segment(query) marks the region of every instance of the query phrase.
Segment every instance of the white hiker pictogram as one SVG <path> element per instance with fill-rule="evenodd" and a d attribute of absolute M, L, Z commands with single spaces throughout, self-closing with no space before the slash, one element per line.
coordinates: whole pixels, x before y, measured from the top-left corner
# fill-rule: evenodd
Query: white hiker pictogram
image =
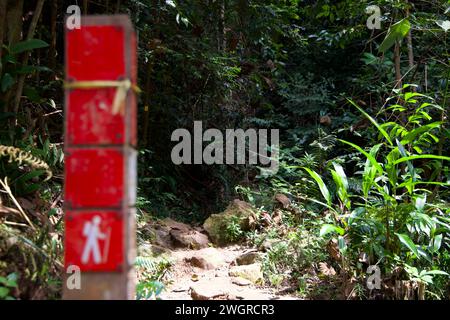
<path fill-rule="evenodd" d="M 87 264 L 90 260 L 91 252 L 94 264 L 99 264 L 106 261 L 107 257 L 107 252 L 109 248 L 109 243 L 110 229 L 107 233 L 102 233 L 100 229 L 101 217 L 96 215 L 92 220 L 86 222 L 83 228 L 83 235 L 86 239 L 81 259 L 82 264 Z M 106 240 L 103 246 L 103 256 L 101 252 L 100 240 Z"/>

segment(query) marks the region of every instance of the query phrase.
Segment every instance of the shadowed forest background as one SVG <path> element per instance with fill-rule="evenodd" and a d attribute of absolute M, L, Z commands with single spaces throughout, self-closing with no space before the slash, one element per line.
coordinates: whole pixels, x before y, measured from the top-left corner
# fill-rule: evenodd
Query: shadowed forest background
<path fill-rule="evenodd" d="M 32 0 L 0 0 L 0 192 L 0 299 L 58 299 L 61 291 L 63 225 L 62 220 L 64 101 L 64 20 L 68 5 L 78 4 L 83 14 L 128 13 L 138 34 L 139 95 L 138 222 L 138 244 L 151 243 L 155 237 L 149 225 L 166 217 L 198 227 L 212 214 L 222 213 L 235 198 L 244 201 L 251 207 L 251 214 L 228 214 L 222 224 L 220 240 L 258 248 L 265 245 L 262 256 L 263 285 L 286 290 L 302 298 L 317 299 L 448 299 L 450 263 L 449 129 L 448 125 L 450 65 L 448 47 L 450 24 L 450 2 L 443 0 L 418 1 L 396 0 L 375 1 L 227 0 L 178 1 L 174 0 Z M 257 167 L 248 165 L 174 165 L 171 160 L 171 134 L 177 127 L 192 130 L 194 120 L 202 120 L 204 128 L 276 128 L 280 130 L 280 169 L 275 176 L 261 177 Z M 139 272 L 138 299 L 157 295 L 163 290 L 170 260 L 155 256 L 140 256 L 137 261 Z M 366 285 L 368 265 L 379 265 L 382 276 L 381 290 L 369 290 Z M 378 5 L 381 10 L 381 29 L 371 30 L 366 26 L 368 5 Z M 27 158 L 7 146 L 13 146 L 34 155 Z M 46 180 L 49 169 L 53 176 Z"/>

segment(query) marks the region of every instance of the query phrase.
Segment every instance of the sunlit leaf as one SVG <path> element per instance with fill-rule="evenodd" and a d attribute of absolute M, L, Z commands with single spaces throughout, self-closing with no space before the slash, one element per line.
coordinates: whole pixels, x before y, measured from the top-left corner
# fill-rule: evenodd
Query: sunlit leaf
<path fill-rule="evenodd" d="M 416 246 L 409 236 L 405 234 L 400 234 L 396 233 L 397 236 L 402 244 L 406 246 L 415 256 L 419 258 L 419 253 Z"/>
<path fill-rule="evenodd" d="M 385 52 L 395 44 L 395 42 L 401 41 L 408 33 L 411 27 L 410 23 L 407 19 L 403 19 L 401 20 L 390 27 L 385 38 L 381 44 L 379 48 L 379 52 Z"/>

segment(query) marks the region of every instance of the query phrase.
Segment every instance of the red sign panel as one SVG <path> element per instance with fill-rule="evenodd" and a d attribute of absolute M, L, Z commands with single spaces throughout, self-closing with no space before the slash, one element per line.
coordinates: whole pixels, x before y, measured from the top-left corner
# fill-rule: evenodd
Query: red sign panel
<path fill-rule="evenodd" d="M 107 211 L 76 212 L 70 211 L 66 211 L 65 236 L 65 257 L 66 265 L 75 265 L 79 267 L 81 271 L 121 271 L 124 258 L 123 232 L 124 228 L 121 212 Z"/>
<path fill-rule="evenodd" d="M 66 149 L 65 168 L 66 181 L 65 188 L 65 200 L 67 208 L 71 209 L 87 207 L 96 208 L 105 207 L 116 208 L 121 206 L 124 196 L 124 155 L 120 149 L 106 148 L 98 148 L 81 149 L 70 148 Z"/>

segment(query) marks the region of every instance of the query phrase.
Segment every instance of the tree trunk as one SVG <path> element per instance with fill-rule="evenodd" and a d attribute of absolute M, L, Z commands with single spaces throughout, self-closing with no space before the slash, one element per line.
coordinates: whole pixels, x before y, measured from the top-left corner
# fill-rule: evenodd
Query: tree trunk
<path fill-rule="evenodd" d="M 400 45 L 398 41 L 396 41 L 394 50 L 394 54 L 395 72 L 396 82 L 395 87 L 397 88 L 401 88 L 402 86 L 402 78 L 400 66 Z"/>
<path fill-rule="evenodd" d="M 1 61 L 3 44 L 4 35 L 4 31 L 6 15 L 6 8 L 7 2 L 5 1 L 0 1 L 0 80 L 2 76 L 2 65 Z"/>
<path fill-rule="evenodd" d="M 53 70 L 55 70 L 56 66 L 56 37 L 57 39 L 56 28 L 57 16 L 58 0 L 53 0 L 51 4 L 51 13 L 50 28 L 51 38 L 49 52 L 49 68 Z"/>
<path fill-rule="evenodd" d="M 10 0 L 7 4 L 8 12 L 7 10 L 6 17 L 7 45 L 11 46 L 21 40 L 22 28 L 22 22 L 23 6 L 24 0 Z M 5 108 L 5 112 L 11 111 L 10 101 L 12 94 L 12 90 L 8 90 L 4 96 Z"/>
<path fill-rule="evenodd" d="M 6 24 L 8 31 L 8 44 L 10 45 L 16 43 L 21 40 L 22 26 L 22 22 L 23 6 L 24 0 L 10 0 L 8 3 L 7 24 Z"/>
<path fill-rule="evenodd" d="M 412 41 L 412 33 L 411 29 L 410 29 L 407 35 L 407 40 L 408 58 L 408 63 L 411 71 L 414 66 L 414 57 Z M 409 8 L 406 9 L 407 17 L 409 17 Z M 414 87 L 411 88 L 413 89 L 411 90 L 416 91 L 416 88 Z M 409 2 L 407 1 L 406 1 L 407 3 Z"/>
<path fill-rule="evenodd" d="M 153 61 L 149 60 L 147 64 L 146 84 L 145 85 L 145 103 L 143 117 L 143 124 L 142 141 L 142 145 L 144 148 L 146 147 L 148 142 L 149 120 L 150 115 L 149 110 L 150 100 L 151 94 L 153 90 L 151 80 L 151 76 L 153 69 Z"/>
<path fill-rule="evenodd" d="M 224 23 L 225 17 L 225 2 L 226 1 L 222 0 L 219 5 L 218 20 L 218 32 L 217 36 L 218 44 L 218 50 L 220 51 L 224 51 L 226 46 L 225 41 L 226 40 L 225 35 L 225 21 Z"/>
<path fill-rule="evenodd" d="M 86 15 L 88 14 L 88 0 L 83 0 L 83 14 Z"/>
<path fill-rule="evenodd" d="M 28 32 L 26 39 L 29 40 L 33 38 L 37 25 L 38 21 L 40 17 L 45 0 L 38 0 Z M 25 80 L 25 74 L 22 74 L 19 79 L 14 102 L 14 110 L 13 108 L 14 115 L 15 125 L 17 125 L 17 115 L 19 108 Z M 29 57 L 29 53 L 25 53 L 22 63 L 24 66 L 27 65 Z"/>

